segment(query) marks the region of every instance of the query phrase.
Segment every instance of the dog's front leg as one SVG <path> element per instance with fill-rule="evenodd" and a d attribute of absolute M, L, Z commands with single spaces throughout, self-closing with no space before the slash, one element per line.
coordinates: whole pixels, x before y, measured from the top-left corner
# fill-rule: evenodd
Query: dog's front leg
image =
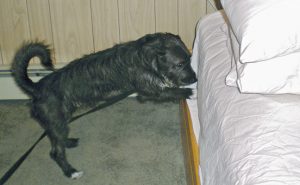
<path fill-rule="evenodd" d="M 188 99 L 192 96 L 193 92 L 192 89 L 188 88 L 165 88 L 159 95 L 159 99 L 173 100 Z"/>
<path fill-rule="evenodd" d="M 192 89 L 188 88 L 164 88 L 160 90 L 155 92 L 151 92 L 139 94 L 138 97 L 137 97 L 140 102 L 151 101 L 161 102 L 170 101 L 176 101 L 182 99 L 188 99 L 193 93 Z"/>
<path fill-rule="evenodd" d="M 175 101 L 177 100 L 190 98 L 190 97 L 193 93 L 192 89 L 188 88 L 170 87 L 166 86 L 166 84 L 163 79 L 162 79 L 154 73 L 144 70 L 138 72 L 137 77 L 135 83 L 135 87 L 138 93 L 137 99 L 141 102 L 144 102 L 149 100 L 151 101 L 155 101 L 159 102 L 164 101 Z"/>

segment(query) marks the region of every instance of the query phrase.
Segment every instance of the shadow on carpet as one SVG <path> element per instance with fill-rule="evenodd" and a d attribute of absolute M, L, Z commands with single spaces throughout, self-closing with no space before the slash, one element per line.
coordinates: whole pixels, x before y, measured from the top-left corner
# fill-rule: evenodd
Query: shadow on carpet
<path fill-rule="evenodd" d="M 8 181 L 6 185 L 125 185 L 186 185 L 186 180 L 183 154 L 180 136 L 179 104 L 167 103 L 160 104 L 148 103 L 140 104 L 133 98 L 128 98 L 109 107 L 83 117 L 73 122 L 70 126 L 71 130 L 70 137 L 80 137 L 79 146 L 76 148 L 67 150 L 67 155 L 70 162 L 74 167 L 84 172 L 83 177 L 78 180 L 72 180 L 65 177 L 55 162 L 51 160 L 49 156 L 50 144 L 47 138 L 43 139 L 34 150 L 28 158 Z M 29 111 L 25 101 L 12 102 L 0 101 L 0 176 L 6 172 L 9 168 L 35 141 L 40 136 L 43 131 L 39 126 L 29 115 Z"/>

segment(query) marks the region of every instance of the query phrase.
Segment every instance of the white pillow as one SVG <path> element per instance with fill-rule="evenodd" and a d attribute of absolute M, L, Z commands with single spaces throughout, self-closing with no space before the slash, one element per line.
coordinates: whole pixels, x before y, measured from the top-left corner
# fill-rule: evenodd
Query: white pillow
<path fill-rule="evenodd" d="M 233 53 L 232 58 L 232 67 L 229 73 L 226 78 L 226 84 L 230 86 L 237 86 L 242 93 L 251 93 L 274 94 L 286 94 L 284 93 L 300 94 L 300 52 L 296 52 L 285 56 L 273 58 L 263 62 L 249 63 L 244 64 L 240 62 L 239 57 L 239 44 L 235 36 L 232 31 L 229 31 L 230 36 L 227 42 L 229 52 Z"/>
<path fill-rule="evenodd" d="M 223 6 L 226 14 L 228 16 L 230 23 L 240 45 L 240 59 L 242 63 L 256 62 L 265 60 L 280 56 L 283 56 L 293 52 L 300 51 L 300 0 L 221 0 Z"/>

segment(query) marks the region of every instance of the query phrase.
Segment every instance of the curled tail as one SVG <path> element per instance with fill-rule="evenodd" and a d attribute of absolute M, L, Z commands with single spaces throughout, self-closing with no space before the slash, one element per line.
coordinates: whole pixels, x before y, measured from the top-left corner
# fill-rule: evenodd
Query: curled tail
<path fill-rule="evenodd" d="M 47 45 L 44 44 L 39 42 L 35 42 L 31 43 L 27 43 L 25 44 L 17 51 L 13 60 L 12 66 L 11 68 L 13 76 L 18 86 L 27 94 L 32 97 L 34 96 L 34 91 L 36 90 L 36 86 L 34 82 L 29 78 L 27 72 L 27 68 L 29 64 L 29 62 L 33 57 L 37 57 L 39 58 L 42 65 L 47 68 L 51 70 L 53 70 L 53 65 L 52 63 L 50 50 Z"/>

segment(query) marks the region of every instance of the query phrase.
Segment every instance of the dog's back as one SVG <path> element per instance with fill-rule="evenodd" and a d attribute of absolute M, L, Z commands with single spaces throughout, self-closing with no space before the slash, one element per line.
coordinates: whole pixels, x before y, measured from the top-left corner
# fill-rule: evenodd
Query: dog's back
<path fill-rule="evenodd" d="M 12 70 L 14 78 L 19 87 L 27 94 L 34 99 L 54 95 L 61 99 L 61 101 L 72 102 L 77 105 L 83 103 L 89 104 L 102 99 L 109 98 L 111 94 L 121 93 L 120 89 L 127 91 L 133 88 L 129 81 L 130 72 L 126 68 L 130 68 L 130 63 L 134 63 L 132 58 L 132 54 L 129 50 L 136 50 L 137 48 L 133 42 L 117 45 L 115 47 L 102 51 L 83 56 L 82 58 L 76 59 L 64 67 L 54 71 L 52 63 L 50 50 L 48 46 L 39 42 L 34 42 L 23 45 L 17 52 L 13 61 Z M 30 59 L 36 56 L 39 57 L 42 65 L 47 68 L 53 70 L 53 72 L 46 76 L 36 83 L 35 83 L 27 76 L 27 69 Z M 131 47 L 125 46 L 123 45 L 130 45 Z"/>

